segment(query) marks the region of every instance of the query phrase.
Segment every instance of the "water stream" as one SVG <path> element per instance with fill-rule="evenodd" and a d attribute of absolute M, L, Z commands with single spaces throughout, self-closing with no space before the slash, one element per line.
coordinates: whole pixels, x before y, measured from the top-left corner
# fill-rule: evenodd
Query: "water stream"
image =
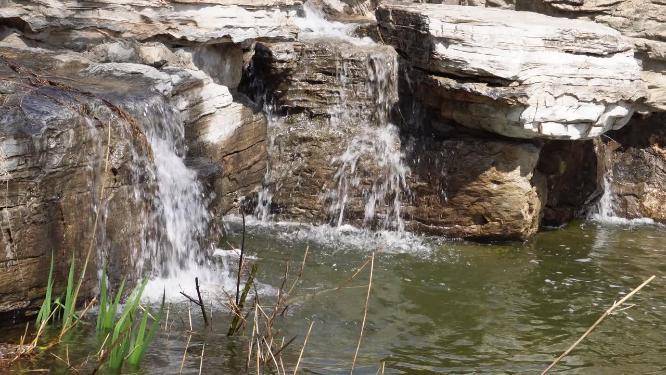
<path fill-rule="evenodd" d="M 604 192 L 597 202 L 592 208 L 588 216 L 592 220 L 603 223 L 610 224 L 633 225 L 655 224 L 654 220 L 649 218 L 640 218 L 628 219 L 620 216 L 616 211 L 615 202 L 614 183 L 612 142 L 615 142 L 610 138 L 611 144 L 606 144 L 600 139 L 596 139 L 594 142 L 595 151 L 597 155 L 597 179 Z"/>
<path fill-rule="evenodd" d="M 337 100 L 326 108 L 328 118 L 325 126 L 344 134 L 346 144 L 339 155 L 331 155 L 330 163 L 337 168 L 332 180 L 320 193 L 320 203 L 327 209 L 332 226 L 341 227 L 348 223 L 345 214 L 352 198 L 362 200 L 364 208 L 363 226 L 403 231 L 404 227 L 401 215 L 402 201 L 410 194 L 405 180 L 410 172 L 404 161 L 404 154 L 401 150 L 401 140 L 397 127 L 390 123 L 391 109 L 398 99 L 397 87 L 398 67 L 396 55 L 372 48 L 376 44 L 367 38 L 353 37 L 353 26 L 326 20 L 320 10 L 309 2 L 304 5 L 305 15 L 297 23 L 301 29 L 300 40 L 323 42 L 335 44 L 345 43 L 366 47 L 366 93 L 358 95 L 366 95 L 374 104 L 358 111 L 352 98 L 347 97 L 348 93 L 354 93 L 349 64 L 343 53 L 335 56 Z M 272 185 L 265 183 L 259 194 L 255 215 L 265 221 L 269 220 L 274 192 L 281 188 L 279 184 L 281 178 L 271 160 L 276 151 L 275 138 L 294 130 L 289 122 L 273 114 L 272 103 L 267 103 L 265 111 L 269 119 L 269 163 L 264 181 L 279 181 Z M 282 167 L 281 174 L 286 177 L 297 165 Z M 314 129 L 321 125 L 314 121 L 308 126 Z"/>

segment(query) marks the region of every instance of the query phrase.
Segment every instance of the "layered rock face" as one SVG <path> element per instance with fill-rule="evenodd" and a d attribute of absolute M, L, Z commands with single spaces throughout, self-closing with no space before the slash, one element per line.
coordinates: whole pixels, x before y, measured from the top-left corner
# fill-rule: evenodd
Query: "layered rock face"
<path fill-rule="evenodd" d="M 541 147 L 528 143 L 505 141 L 492 141 L 471 137 L 459 137 L 455 139 L 440 140 L 418 139 L 407 157 L 412 172 L 409 181 L 412 198 L 404 209 L 407 227 L 415 231 L 451 237 L 490 240 L 519 240 L 526 239 L 538 231 L 548 192 L 543 178 L 536 170 Z"/>
<path fill-rule="evenodd" d="M 242 45 L 218 42 L 261 37 L 293 37 L 294 28 L 283 22 L 293 15 L 292 3 L 271 9 L 256 2 L 239 6 L 224 2 L 212 4 L 106 2 L 92 9 L 67 3 L 8 2 L 0 10 L 3 99 L 2 161 L 7 193 L 3 204 L 0 291 L 0 313 L 30 314 L 43 296 L 52 250 L 56 260 L 57 290 L 62 285 L 72 250 L 81 263 L 88 248 L 94 246 L 93 263 L 108 259 L 112 279 L 159 266 L 165 256 L 179 263 L 181 254 L 158 254 L 157 238 L 170 238 L 166 222 L 173 213 L 162 207 L 179 186 L 166 186 L 172 191 L 160 191 L 164 179 L 190 177 L 165 175 L 165 171 L 155 167 L 154 148 L 165 146 L 154 139 L 174 143 L 168 157 L 180 159 L 189 145 L 187 163 L 209 187 L 206 200 L 213 213 L 223 213 L 238 205 L 239 198 L 257 188 L 265 170 L 266 148 L 266 117 L 231 92 L 240 82 L 244 54 Z M 97 284 L 92 271 L 81 295 L 87 295 Z M 182 247 L 189 239 L 170 239 L 166 247 Z M 206 212 L 192 212 L 201 218 L 199 225 L 204 229 Z M 100 218 L 94 231 L 94 212 L 100 212 Z M 177 44 L 169 46 L 155 40 L 168 41 Z M 107 148 L 109 163 L 104 171 Z M 211 44 L 195 45 L 203 40 Z M 203 232 L 191 236 L 205 237 Z"/>
<path fill-rule="evenodd" d="M 517 17 L 515 12 L 486 8 L 421 4 L 415 5 L 382 4 L 378 9 L 377 16 L 382 39 L 396 48 L 417 71 L 413 79 L 417 96 L 437 110 L 442 118 L 452 120 L 464 126 L 518 138 L 588 139 L 625 125 L 633 113 L 635 103 L 644 97 L 640 76 L 640 66 L 634 58 L 631 43 L 615 30 L 595 23 L 554 18 L 526 12 Z"/>
<path fill-rule="evenodd" d="M 400 134 L 397 127 L 387 123 L 397 99 L 395 53 L 383 46 L 354 45 L 336 40 L 316 40 L 305 42 L 261 44 L 252 62 L 252 75 L 256 86 L 264 87 L 275 110 L 288 116 L 273 121 L 269 131 L 272 139 L 266 183 L 272 212 L 285 219 L 337 225 L 350 223 L 367 227 L 401 229 L 444 236 L 484 239 L 525 239 L 538 230 L 546 193 L 543 178 L 535 171 L 541 148 L 536 144 L 486 139 L 458 133 L 449 140 L 422 134 Z"/>
<path fill-rule="evenodd" d="M 114 254 L 113 268 L 120 274 L 130 272 L 130 258 L 141 244 L 142 228 L 138 222 L 126 219 L 145 217 L 150 208 L 150 202 L 135 200 L 135 192 L 154 190 L 154 181 L 146 171 L 152 155 L 139 124 L 121 108 L 114 105 L 98 93 L 114 89 L 102 83 L 76 81 L 78 85 L 49 80 L 32 72 L 56 74 L 76 68 L 81 63 L 66 56 L 41 51 L 0 48 L 3 59 L 0 65 L 0 96 L 4 104 L 0 116 L 3 125 L 0 136 L 0 145 L 3 186 L 0 255 L 0 313 L 29 311 L 36 308 L 43 297 L 52 253 L 56 262 L 56 278 L 66 280 L 67 263 L 73 255 L 81 263 L 90 247 L 95 249 L 92 262 L 97 264 L 97 251 Z M 94 219 L 96 210 L 99 214 L 97 226 Z"/>
<path fill-rule="evenodd" d="M 646 104 L 649 110 L 666 111 L 666 46 L 666 3 L 660 0 L 622 0 L 618 1 L 588 0 L 519 0 L 516 5 L 516 9 L 534 11 L 554 16 L 587 19 L 609 26 L 619 31 L 633 43 L 636 53 L 636 57 L 642 60 L 643 71 L 642 76 L 648 88 Z"/>
<path fill-rule="evenodd" d="M 289 114 L 304 112 L 313 117 L 323 116 L 341 122 L 357 121 L 386 122 L 385 116 L 392 102 L 397 100 L 396 74 L 397 70 L 394 51 L 391 47 L 380 45 L 355 45 L 349 42 L 323 39 L 315 39 L 302 42 L 266 43 L 258 43 L 252 63 L 252 69 L 265 91 L 270 93 L 271 104 L 278 113 Z"/>
<path fill-rule="evenodd" d="M 164 41 L 183 44 L 232 42 L 237 43 L 258 38 L 294 38 L 298 30 L 292 20 L 300 2 L 291 0 L 219 0 L 201 1 L 179 0 L 171 1 L 149 0 L 124 1 L 104 0 L 88 5 L 74 2 L 54 0 L 44 1 L 15 1 L 9 0 L 0 9 L 0 18 L 20 29 L 29 39 L 76 50 L 84 50 L 98 43 L 116 39 L 130 39 L 138 41 Z"/>

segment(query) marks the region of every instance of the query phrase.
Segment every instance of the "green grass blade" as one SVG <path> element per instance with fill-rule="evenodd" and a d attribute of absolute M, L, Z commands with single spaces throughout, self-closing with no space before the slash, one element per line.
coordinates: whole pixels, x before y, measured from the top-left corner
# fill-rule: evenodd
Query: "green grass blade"
<path fill-rule="evenodd" d="M 37 327 L 41 326 L 43 324 L 47 324 L 52 311 L 52 299 L 53 285 L 54 259 L 54 255 L 52 251 L 51 258 L 50 267 L 45 298 L 40 309 L 35 323 Z"/>
<path fill-rule="evenodd" d="M 73 252 L 68 276 L 68 281 L 66 291 L 65 302 L 64 306 L 62 331 L 65 332 L 69 327 L 73 321 L 76 304 L 74 300 L 73 293 L 74 284 L 75 262 L 75 258 Z"/>
<path fill-rule="evenodd" d="M 123 279 L 117 292 L 113 303 L 110 307 L 105 314 L 105 319 L 103 322 L 102 327 L 104 332 L 110 332 L 114 327 L 115 320 L 117 315 L 117 309 L 120 303 L 120 300 L 124 291 L 125 283 L 125 279 Z"/>
<path fill-rule="evenodd" d="M 145 278 L 132 292 L 119 319 L 114 325 L 112 338 L 111 342 L 115 345 L 109 357 L 109 368 L 116 370 L 121 368 L 125 358 L 129 352 L 133 338 L 131 332 L 133 319 L 144 289 L 147 283 Z"/>
<path fill-rule="evenodd" d="M 163 292 L 163 296 L 159 312 L 152 323 L 147 335 L 144 338 L 147 323 L 148 313 L 145 312 L 142 320 L 132 352 L 127 362 L 134 366 L 139 366 L 156 333 L 159 329 L 164 311 L 165 305 L 165 292 Z"/>

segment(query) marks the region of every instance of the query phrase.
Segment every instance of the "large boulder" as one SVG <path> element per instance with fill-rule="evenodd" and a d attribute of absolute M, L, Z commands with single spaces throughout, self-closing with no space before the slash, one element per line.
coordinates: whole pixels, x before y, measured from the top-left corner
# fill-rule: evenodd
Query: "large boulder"
<path fill-rule="evenodd" d="M 55 258 L 58 291 L 66 278 L 67 263 L 74 255 L 79 271 L 88 248 L 94 251 L 89 269 L 95 269 L 98 261 L 113 253 L 113 273 L 117 275 L 130 273 L 134 251 L 141 248 L 143 233 L 142 218 L 146 218 L 151 209 L 150 202 L 134 198 L 139 191 L 150 192 L 155 186 L 148 166 L 152 159 L 152 154 L 139 122 L 103 94 L 116 90 L 113 84 L 102 82 L 86 82 L 83 87 L 70 85 L 74 80 L 65 82 L 42 78 L 44 73 L 55 74 L 80 67 L 79 62 L 62 55 L 36 50 L 1 48 L 0 77 L 0 99 L 3 103 L 0 116 L 3 125 L 0 131 L 0 157 L 2 188 L 0 227 L 2 231 L 0 246 L 0 315 L 13 314 L 18 317 L 37 308 L 44 294 L 51 256 Z M 81 295 L 86 297 L 95 285 L 95 272 L 90 273 Z"/>
<path fill-rule="evenodd" d="M 201 256 L 187 253 L 191 247 L 170 254 L 169 249 L 178 245 L 170 236 L 166 215 L 175 214 L 164 205 L 169 194 L 178 194 L 181 186 L 169 185 L 169 179 L 190 179 L 193 184 L 185 188 L 196 190 L 196 170 L 210 183 L 211 190 L 200 192 L 217 212 L 226 211 L 238 204 L 236 197 L 248 193 L 259 185 L 265 166 L 265 117 L 249 107 L 236 101 L 229 90 L 185 59 L 159 44 L 136 45 L 128 52 L 114 44 L 108 46 L 111 52 L 99 50 L 81 53 L 25 47 L 14 37 L 0 43 L 0 98 L 4 104 L 0 111 L 3 127 L 0 136 L 0 160 L 3 186 L 0 253 L 0 313 L 27 314 L 35 310 L 43 296 L 51 254 L 55 257 L 58 290 L 66 278 L 67 263 L 73 254 L 80 268 L 88 248 L 93 248 L 92 271 L 108 260 L 110 278 L 116 281 L 125 275 L 159 269 L 160 257 Z M 206 239 L 206 208 L 201 202 L 191 214 L 200 216 L 200 233 L 194 233 L 184 241 Z M 190 161 L 195 170 L 173 169 L 174 175 L 157 164 L 182 163 L 187 141 L 191 148 Z M 81 296 L 87 296 L 96 286 L 96 272 L 90 272 Z"/>
<path fill-rule="evenodd" d="M 550 17 L 534 13 L 475 7 L 422 4 L 406 5 L 382 3 L 376 12 L 382 39 L 395 47 L 413 68 L 410 80 L 416 95 L 440 113 L 441 117 L 471 128 L 480 129 L 515 138 L 588 139 L 625 125 L 634 111 L 635 103 L 643 99 L 645 95 L 640 76 L 640 66 L 633 56 L 632 44 L 616 30 L 591 22 Z"/>
<path fill-rule="evenodd" d="M 466 136 L 443 140 L 433 140 L 429 138 L 415 139 L 416 144 L 406 155 L 412 173 L 408 180 L 412 198 L 404 209 L 406 227 L 415 231 L 450 237 L 492 240 L 524 240 L 536 233 L 539 228 L 547 194 L 545 180 L 536 170 L 540 152 L 540 146 L 523 142 L 491 140 Z"/>
<path fill-rule="evenodd" d="M 609 26 L 619 31 L 633 43 L 637 58 L 642 60 L 643 69 L 642 76 L 648 87 L 648 93 L 646 103 L 649 110 L 666 111 L 666 65 L 666 2 L 659 0 L 621 0 L 617 1 L 595 0 L 517 0 L 516 9 L 534 11 L 554 16 L 587 19 Z"/>

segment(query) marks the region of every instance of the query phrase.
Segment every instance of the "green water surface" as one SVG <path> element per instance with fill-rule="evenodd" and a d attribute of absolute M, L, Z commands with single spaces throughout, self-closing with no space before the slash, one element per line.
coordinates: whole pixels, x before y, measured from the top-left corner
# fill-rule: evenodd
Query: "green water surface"
<path fill-rule="evenodd" d="M 376 251 L 367 322 L 354 374 L 375 374 L 383 364 L 385 373 L 538 374 L 576 339 L 614 302 L 652 275 L 658 277 L 629 301 L 625 308 L 606 319 L 593 333 L 551 372 L 567 374 L 666 374 L 666 230 L 656 226 L 606 226 L 593 223 L 575 223 L 564 229 L 542 232 L 526 243 L 476 244 L 460 241 L 441 242 L 415 238 L 395 248 L 391 242 L 370 234 L 354 233 L 329 237 L 307 227 L 254 226 L 249 229 L 245 248 L 259 267 L 260 289 L 268 302 L 281 280 L 287 262 L 291 262 L 292 275 L 296 274 L 307 245 L 309 251 L 302 280 L 290 297 L 287 311 L 277 324 L 281 336 L 298 338 L 284 354 L 285 366 L 292 369 L 309 323 L 315 322 L 300 366 L 303 373 L 349 374 L 360 330 L 367 290 L 369 266 L 341 290 L 332 290 L 352 274 L 372 253 Z M 185 302 L 172 304 L 170 329 L 160 332 L 140 369 L 125 369 L 128 373 L 157 374 L 179 373 L 188 335 L 190 348 L 183 363 L 183 373 L 197 374 L 201 364 L 203 374 L 234 374 L 246 371 L 247 337 L 227 338 L 228 313 L 219 305 L 221 293 L 208 293 L 210 300 L 218 296 L 218 307 L 213 309 L 213 328 L 204 328 L 195 306 L 191 311 L 194 332 L 189 332 L 189 318 Z M 73 336 L 55 352 L 69 355 L 71 363 L 80 363 L 100 346 L 90 327 Z M 49 369 L 54 373 L 68 373 L 67 366 L 48 354 L 17 363 L 12 370 Z M 0 341 L 14 341 L 23 328 L 16 327 L 0 334 Z M 239 224 L 230 224 L 230 243 L 239 243 Z M 203 363 L 200 349 L 205 342 Z"/>

